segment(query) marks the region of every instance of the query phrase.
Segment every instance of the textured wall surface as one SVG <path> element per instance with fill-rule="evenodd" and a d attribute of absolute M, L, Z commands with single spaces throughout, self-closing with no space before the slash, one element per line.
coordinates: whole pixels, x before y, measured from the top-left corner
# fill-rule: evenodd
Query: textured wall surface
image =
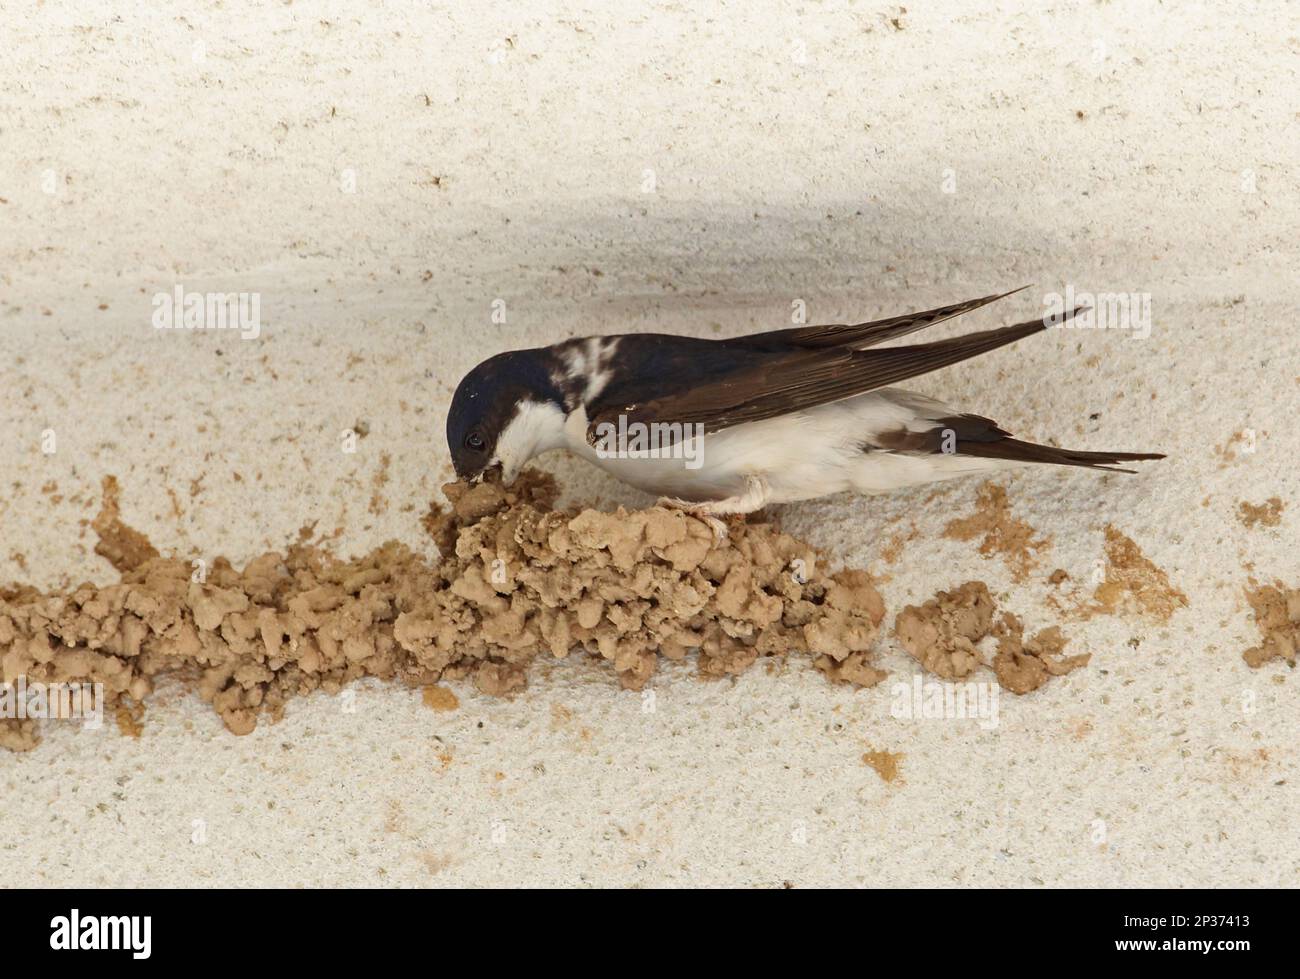
<path fill-rule="evenodd" d="M 418 519 L 450 472 L 441 431 L 450 390 L 487 353 L 589 333 L 652 329 L 709 336 L 783 327 L 801 301 L 811 322 L 869 318 L 1030 284 L 1026 293 L 935 331 L 940 337 L 1035 315 L 1053 291 L 1133 293 L 1150 301 L 1149 336 L 1130 330 L 1054 331 L 912 385 L 1028 437 L 1084 448 L 1168 451 L 1138 477 L 1041 470 L 1003 477 L 1015 515 L 1048 539 L 1027 581 L 943 528 L 974 511 L 977 483 L 780 508 L 780 520 L 840 561 L 876 572 L 889 612 L 978 577 L 1033 629 L 1059 623 L 1092 664 L 1024 698 L 1002 697 L 999 725 L 891 717 L 891 687 L 917 671 L 889 634 L 879 657 L 892 679 L 861 693 L 830 685 L 802 662 L 703 684 L 684 668 L 658 676 L 653 714 L 593 663 L 560 661 L 509 703 L 458 688 L 460 710 L 434 714 L 405 688 L 363 686 L 352 714 L 327 695 L 293 703 L 284 722 L 236 739 L 187 694 L 165 690 L 149 706 L 140 738 L 55 726 L 36 751 L 0 757 L 0 838 L 10 881 L 44 884 L 904 884 L 1300 884 L 1294 817 L 1300 718 L 1287 665 L 1248 670 L 1239 653 L 1258 639 L 1243 592 L 1252 579 L 1300 584 L 1294 539 L 1300 501 L 1300 245 L 1300 13 L 1292 2 L 824 3 L 429 4 L 192 2 L 150 13 L 141 5 L 6 0 L 0 36 L 0 579 L 51 587 L 112 578 L 87 527 L 106 473 L 122 482 L 124 518 L 169 553 L 250 559 L 315 519 L 350 554 L 395 537 L 427 547 Z M 1101 563 L 1107 524 L 1130 536 L 1188 599 L 1167 622 L 1124 613 L 1070 621 L 1052 606 L 1054 568 L 1086 583 Z M 154 329 L 153 296 L 176 289 L 257 293 L 260 334 Z M 565 458 L 544 459 L 575 497 L 609 506 L 646 500 Z M 1279 524 L 1244 526 L 1237 508 L 1278 497 Z M 892 783 L 862 761 L 873 750 L 903 755 Z M 353 454 L 340 451 L 339 433 L 363 421 L 370 432 Z"/>

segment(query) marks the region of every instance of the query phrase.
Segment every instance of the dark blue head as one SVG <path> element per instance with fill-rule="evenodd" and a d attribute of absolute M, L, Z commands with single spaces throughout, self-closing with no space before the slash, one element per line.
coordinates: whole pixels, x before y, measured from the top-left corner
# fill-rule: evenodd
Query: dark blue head
<path fill-rule="evenodd" d="M 462 379 L 453 396 L 446 427 L 448 446 L 458 479 L 476 481 L 492 470 L 500 470 L 506 482 L 512 481 L 520 469 L 534 454 L 563 444 L 564 404 L 554 371 L 553 356 L 545 349 L 506 351 L 479 364 Z"/>

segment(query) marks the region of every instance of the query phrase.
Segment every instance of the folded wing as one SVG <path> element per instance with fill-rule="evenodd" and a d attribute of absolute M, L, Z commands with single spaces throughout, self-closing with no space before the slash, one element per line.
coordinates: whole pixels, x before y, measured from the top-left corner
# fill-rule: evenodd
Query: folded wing
<path fill-rule="evenodd" d="M 702 425 L 706 433 L 838 401 L 955 364 L 1048 329 L 1042 317 L 1017 324 L 931 343 L 866 351 L 840 345 L 821 349 L 788 348 L 768 354 L 736 358 L 736 367 L 716 370 L 696 384 L 640 401 L 628 399 L 600 406 L 589 417 L 588 440 L 595 441 L 598 427 L 624 416 L 628 422 Z M 1076 308 L 1063 319 L 1067 320 L 1082 310 Z"/>
<path fill-rule="evenodd" d="M 908 313 L 860 324 L 832 324 L 790 328 L 721 341 L 727 345 L 752 349 L 787 350 L 793 347 L 812 349 L 845 346 L 861 349 L 903 337 L 979 308 L 1024 290 L 1027 286 L 1006 293 L 990 295 L 925 311 Z"/>

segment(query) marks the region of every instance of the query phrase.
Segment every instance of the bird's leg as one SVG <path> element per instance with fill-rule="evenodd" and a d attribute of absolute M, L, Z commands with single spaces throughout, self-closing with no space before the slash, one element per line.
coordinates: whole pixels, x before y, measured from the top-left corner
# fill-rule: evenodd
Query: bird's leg
<path fill-rule="evenodd" d="M 729 537 L 729 532 L 725 522 L 710 513 L 706 504 L 700 504 L 675 498 L 663 497 L 658 500 L 656 505 L 665 508 L 679 510 L 701 520 L 711 529 L 715 542 L 719 542 Z"/>
<path fill-rule="evenodd" d="M 769 489 L 764 479 L 750 474 L 746 479 L 746 490 L 739 495 L 715 501 L 693 502 L 667 497 L 658 499 L 658 506 L 681 510 L 704 521 L 712 529 L 716 542 L 728 538 L 728 527 L 720 516 L 736 514 L 747 514 L 762 509 L 768 501 Z"/>

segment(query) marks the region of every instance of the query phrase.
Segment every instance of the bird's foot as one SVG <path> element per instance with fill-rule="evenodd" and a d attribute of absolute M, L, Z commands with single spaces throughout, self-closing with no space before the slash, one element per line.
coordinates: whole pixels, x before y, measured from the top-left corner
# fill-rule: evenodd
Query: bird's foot
<path fill-rule="evenodd" d="M 714 514 L 708 503 L 697 503 L 669 497 L 661 497 L 657 502 L 658 506 L 666 508 L 679 510 L 700 520 L 710 527 L 716 544 L 729 538 L 729 531 L 726 523 Z"/>

